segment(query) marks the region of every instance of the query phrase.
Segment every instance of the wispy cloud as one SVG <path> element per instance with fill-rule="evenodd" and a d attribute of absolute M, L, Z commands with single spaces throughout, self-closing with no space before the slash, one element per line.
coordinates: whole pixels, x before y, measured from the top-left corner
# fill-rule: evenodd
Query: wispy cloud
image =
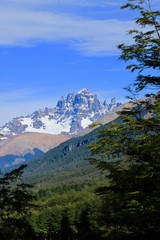
<path fill-rule="evenodd" d="M 31 5 L 39 1 L 21 0 L 21 4 L 15 4 L 20 1 L 16 1 L 10 0 L 8 4 L 4 4 L 4 1 L 0 1 L 0 23 L 1 21 L 0 30 L 1 34 L 0 43 L 1 46 L 31 46 L 39 42 L 61 42 L 69 45 L 84 54 L 89 55 L 113 55 L 117 54 L 116 45 L 122 42 L 130 41 L 129 36 L 126 35 L 126 31 L 134 24 L 130 21 L 125 21 L 125 22 L 115 19 L 97 20 L 61 13 L 57 13 L 47 9 L 36 9 Z M 47 4 L 58 4 L 58 1 L 45 0 Z M 79 1 L 69 0 L 70 4 L 78 4 Z M 110 1 L 100 1 L 104 4 L 115 4 Z M 67 4 L 68 0 L 66 1 L 59 1 L 63 4 Z M 82 1 L 82 4 L 89 3 L 89 1 Z M 93 1 L 94 4 L 98 4 L 98 1 Z M 45 2 L 41 0 L 39 4 Z"/>
<path fill-rule="evenodd" d="M 125 71 L 125 68 L 123 67 L 119 67 L 121 68 L 115 68 L 105 69 L 105 72 L 118 72 Z"/>
<path fill-rule="evenodd" d="M 119 0 L 118 2 L 115 0 L 116 1 L 110 0 L 73 0 L 20 0 L 22 1 L 16 0 L 7 0 L 9 1 L 0 0 L 0 4 L 6 5 L 9 6 L 9 5 L 28 6 L 36 7 L 36 8 L 40 6 L 62 6 L 83 7 L 95 7 L 100 6 L 98 7 L 114 6 L 118 6 L 122 4 L 123 0 Z"/>
<path fill-rule="evenodd" d="M 26 88 L 22 89 L 20 89 L 16 90 L 0 92 L 0 105 L 4 105 L 6 103 L 10 103 L 8 102 L 14 103 L 20 100 L 23 101 L 23 100 L 26 101 L 26 99 L 31 100 L 36 97 L 35 96 L 35 95 L 44 91 L 44 87 L 43 89 L 35 89 L 33 90 Z"/>

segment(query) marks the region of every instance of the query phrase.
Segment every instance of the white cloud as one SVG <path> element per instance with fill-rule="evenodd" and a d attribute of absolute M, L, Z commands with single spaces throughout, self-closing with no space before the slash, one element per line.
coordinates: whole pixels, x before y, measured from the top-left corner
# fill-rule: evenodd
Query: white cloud
<path fill-rule="evenodd" d="M 22 1 L 16 0 L 0 0 L 0 4 L 4 4 L 8 6 L 12 5 L 17 6 L 29 6 L 36 7 L 36 8 L 40 6 L 62 6 L 83 7 L 95 7 L 99 6 L 100 7 L 113 6 L 117 6 L 121 5 L 123 1 L 121 0 L 117 1 L 107 0 L 70 0 L 20 0 Z"/>
<path fill-rule="evenodd" d="M 31 9 L 23 8 L 7 7 L 2 5 L 0 8 L 0 23 L 1 21 L 0 30 L 1 34 L 0 41 L 0 46 L 28 46 L 34 44 L 38 41 L 49 42 L 61 42 L 68 43 L 70 46 L 75 48 L 87 55 L 113 55 L 117 53 L 116 46 L 118 43 L 129 41 L 129 36 L 126 35 L 126 31 L 131 28 L 133 24 L 130 20 L 125 22 L 118 20 L 114 19 L 108 20 L 99 20 L 89 19 L 81 17 L 77 17 L 58 13 L 54 13 L 50 11 L 35 10 Z"/>

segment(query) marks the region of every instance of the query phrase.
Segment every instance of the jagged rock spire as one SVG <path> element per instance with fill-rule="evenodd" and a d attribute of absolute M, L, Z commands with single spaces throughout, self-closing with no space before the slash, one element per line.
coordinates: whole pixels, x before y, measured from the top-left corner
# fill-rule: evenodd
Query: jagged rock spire
<path fill-rule="evenodd" d="M 30 115 L 23 117 L 18 117 L 14 119 L 10 122 L 6 124 L 0 129 L 0 133 L 4 134 L 9 136 L 16 135 L 26 132 L 34 132 L 56 134 L 66 134 L 73 135 L 79 133 L 83 129 L 103 116 L 110 110 L 117 106 L 121 104 L 116 102 L 115 98 L 112 98 L 110 105 L 105 100 L 102 104 L 95 94 L 91 93 L 86 87 L 75 94 L 72 93 L 68 94 L 66 98 L 62 97 L 58 101 L 56 107 L 50 109 L 46 107 L 45 109 L 40 109 L 34 112 Z"/>

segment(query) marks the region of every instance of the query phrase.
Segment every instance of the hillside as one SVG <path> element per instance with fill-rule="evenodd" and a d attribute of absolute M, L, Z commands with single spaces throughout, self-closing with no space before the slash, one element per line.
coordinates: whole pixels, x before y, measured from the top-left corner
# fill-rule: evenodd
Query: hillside
<path fill-rule="evenodd" d="M 28 163 L 28 167 L 25 175 L 25 179 L 30 182 L 33 183 L 42 188 L 47 186 L 49 187 L 64 184 L 71 184 L 77 181 L 87 181 L 92 179 L 96 177 L 100 178 L 103 177 L 96 168 L 91 165 L 87 159 L 90 155 L 89 149 L 87 148 L 88 144 L 92 143 L 98 139 L 98 131 L 102 128 L 109 126 L 113 122 L 108 120 L 108 117 L 104 117 L 100 120 L 104 125 L 101 126 L 82 136 L 76 137 L 78 138 L 73 138 L 61 144 L 57 147 L 49 151 L 39 158 L 32 160 Z M 137 108 L 138 101 L 134 101 L 136 102 L 127 103 L 122 106 L 128 111 L 132 108 Z M 145 118 L 151 117 L 146 110 L 145 106 L 142 106 L 141 116 Z M 118 116 L 116 112 L 114 112 L 110 115 L 110 119 L 117 122 L 121 121 Z M 148 99 L 148 101 L 152 101 L 152 99 Z M 119 110 L 123 108 L 117 109 Z M 107 122 L 106 124 L 103 123 Z"/>
<path fill-rule="evenodd" d="M 39 156 L 51 149 L 57 146 L 61 143 L 69 139 L 67 137 L 59 135 L 55 135 L 40 133 L 25 133 L 20 135 L 19 135 L 5 141 L 0 142 L 0 168 L 3 168 L 15 165 L 19 163 L 21 163 L 25 161 Z"/>
<path fill-rule="evenodd" d="M 53 187 L 64 184 L 71 184 L 79 182 L 89 181 L 94 178 L 101 179 L 102 177 L 98 170 L 91 165 L 87 159 L 90 155 L 89 149 L 87 148 L 88 144 L 92 143 L 92 142 L 96 141 L 99 129 L 103 127 L 102 125 L 100 128 L 96 129 L 89 133 L 83 136 L 71 139 L 61 144 L 57 147 L 49 151 L 40 157 L 36 159 L 32 160 L 28 162 L 28 166 L 24 176 L 25 181 L 35 184 L 39 188 Z"/>
<path fill-rule="evenodd" d="M 83 133 L 82 131 L 82 136 L 72 138 L 66 141 L 53 149 L 50 150 L 41 156 L 27 162 L 28 166 L 24 176 L 26 182 L 32 183 L 41 188 L 46 187 L 51 187 L 63 184 L 70 184 L 81 181 L 79 182 L 89 181 L 95 177 L 100 178 L 102 177 L 98 170 L 92 166 L 87 159 L 90 155 L 87 145 L 97 140 L 98 136 L 98 131 L 102 128 L 108 126 L 113 121 L 119 121 L 118 115 L 118 111 L 122 110 L 124 108 L 128 108 L 129 111 L 132 108 L 137 106 L 137 102 L 133 103 L 126 103 L 111 111 L 98 120 L 103 126 L 97 127 L 93 130 L 92 128 L 87 128 Z M 147 113 L 146 110 L 141 114 L 145 117 Z"/>

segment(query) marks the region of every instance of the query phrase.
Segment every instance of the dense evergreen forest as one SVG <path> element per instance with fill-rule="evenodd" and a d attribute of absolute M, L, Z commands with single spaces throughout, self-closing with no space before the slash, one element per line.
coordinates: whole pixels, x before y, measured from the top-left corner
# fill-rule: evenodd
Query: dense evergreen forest
<path fill-rule="evenodd" d="M 160 125 L 160 95 L 159 91 L 160 83 L 160 79 L 158 70 L 160 70 L 160 11 L 152 9 L 151 0 L 128 0 L 126 5 L 122 6 L 122 9 L 126 8 L 130 10 L 137 11 L 137 20 L 136 18 L 137 29 L 129 30 L 129 34 L 133 37 L 133 44 L 128 46 L 122 44 L 117 47 L 121 50 L 120 58 L 129 63 L 127 69 L 138 74 L 132 86 L 128 87 L 128 92 L 132 107 L 123 109 L 119 114 L 120 121 L 114 122 L 99 130 L 98 136 L 89 145 L 90 154 L 87 155 L 88 160 L 103 177 L 101 178 L 97 174 L 85 181 L 85 176 L 82 180 L 77 177 L 77 181 L 64 182 L 60 185 L 46 185 L 42 189 L 33 187 L 28 183 L 23 181 L 23 173 L 26 168 L 25 164 L 0 177 L 0 239 L 5 240 L 29 240 L 33 239 L 62 240 L 99 240 L 147 240 L 160 239 Z M 146 88 L 151 90 L 146 97 L 141 100 L 136 99 L 138 93 Z M 150 75 L 145 74 L 146 69 L 150 69 Z M 144 118 L 144 112 L 148 114 Z"/>

